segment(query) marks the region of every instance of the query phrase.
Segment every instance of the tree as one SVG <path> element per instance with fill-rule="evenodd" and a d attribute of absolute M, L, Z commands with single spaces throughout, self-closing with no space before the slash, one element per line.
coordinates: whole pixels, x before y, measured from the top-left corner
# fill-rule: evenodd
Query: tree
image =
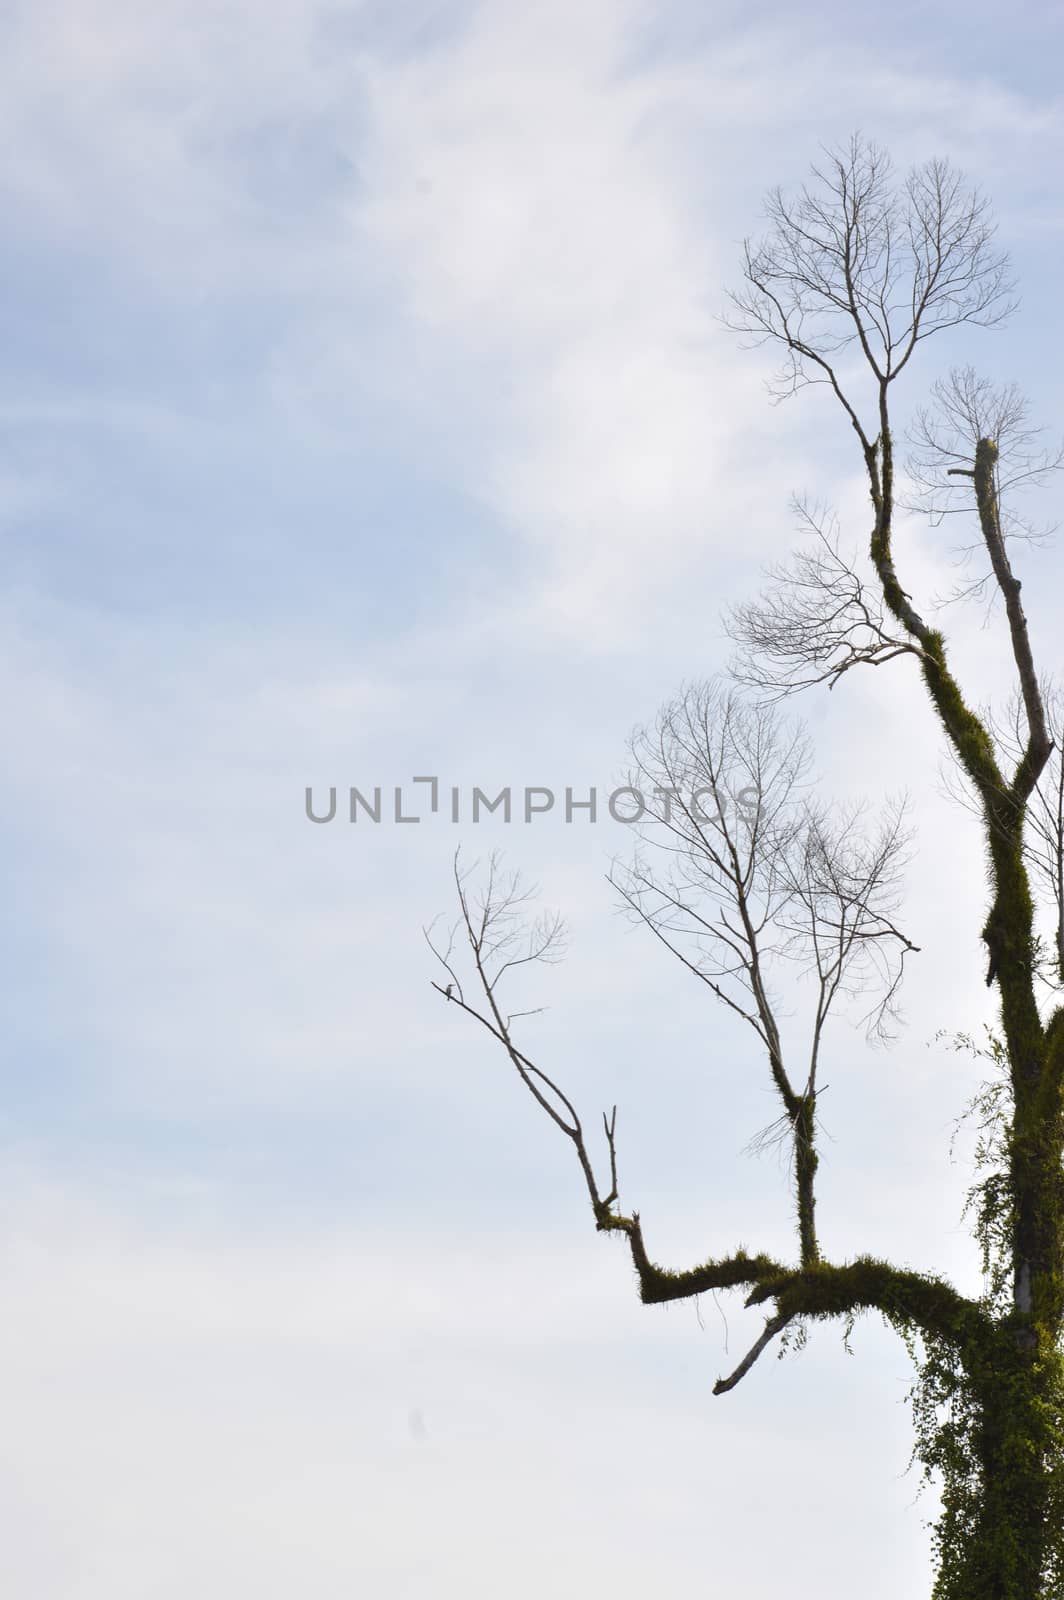
<path fill-rule="evenodd" d="M 735 1288 L 767 1312 L 763 1333 L 715 1393 L 732 1391 L 782 1330 L 877 1310 L 900 1332 L 918 1361 L 914 1400 L 917 1456 L 940 1481 L 942 1509 L 936 1528 L 936 1600 L 1032 1600 L 1064 1593 L 1064 771 L 1055 741 L 1061 704 L 1037 668 L 1013 563 L 1016 541 L 1030 532 L 1011 512 L 1011 489 L 1042 478 L 1061 458 L 1037 452 L 1021 398 L 962 369 L 937 382 L 912 431 L 911 498 L 899 495 L 892 415 L 895 387 L 929 337 L 953 329 L 1000 325 L 1013 308 L 1011 279 L 984 200 L 945 161 L 933 160 L 899 182 L 883 152 L 858 138 L 828 156 L 798 196 L 769 195 L 765 238 L 744 250 L 742 289 L 731 297 L 730 327 L 782 354 L 777 395 L 824 385 L 845 416 L 860 453 L 873 511 L 866 563 L 844 553 L 837 518 L 801 502 L 805 544 L 729 622 L 739 650 L 732 682 L 689 687 L 632 741 L 632 784 L 650 797 L 638 856 L 613 879 L 628 907 L 713 996 L 750 1025 L 778 1096 L 781 1117 L 762 1137 L 789 1145 L 797 1221 L 797 1259 L 784 1262 L 740 1249 L 678 1272 L 650 1259 L 639 1214 L 620 1209 L 615 1108 L 603 1121 L 609 1184 L 598 1181 L 582 1122 L 565 1091 L 518 1045 L 501 987 L 514 966 L 557 959 L 562 927 L 556 920 L 527 921 L 525 890 L 494 861 L 479 888 L 455 859 L 458 917 L 449 945 L 432 944 L 448 975 L 437 989 L 497 1039 L 532 1096 L 575 1147 L 598 1230 L 624 1236 L 647 1304 Z M 972 1106 L 981 1130 L 969 1215 L 987 1267 L 983 1295 L 971 1298 L 942 1278 L 869 1257 L 835 1263 L 820 1249 L 816 1218 L 818 1068 L 825 1026 L 836 1008 L 860 999 L 869 1030 L 888 1031 L 910 941 L 899 925 L 899 878 L 908 842 L 902 807 L 889 802 L 878 820 L 808 798 L 806 741 L 786 721 L 779 702 L 803 688 L 836 684 L 854 669 L 903 661 L 918 673 L 986 850 L 989 906 L 980 936 L 1001 1019 L 984 1046 L 963 1035 L 956 1042 L 984 1057 L 991 1075 Z M 1002 711 L 980 711 L 955 673 L 945 635 L 916 605 L 894 549 L 898 512 L 918 506 L 934 517 L 969 515 L 985 570 L 964 592 L 999 601 L 1011 650 L 1013 702 Z M 774 983 L 786 965 L 801 974 L 806 1013 L 783 1028 Z"/>

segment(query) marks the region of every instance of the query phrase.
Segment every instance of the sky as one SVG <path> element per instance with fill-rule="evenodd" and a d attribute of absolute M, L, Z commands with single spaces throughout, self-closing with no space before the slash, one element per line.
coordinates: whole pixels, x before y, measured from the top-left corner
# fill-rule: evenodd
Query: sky
<path fill-rule="evenodd" d="M 639 1210 L 654 1258 L 678 1268 L 736 1247 L 794 1252 L 787 1171 L 743 1151 L 775 1113 L 756 1043 L 618 910 L 605 874 L 632 834 L 611 820 L 449 821 L 449 789 L 613 788 L 630 734 L 682 683 L 721 671 L 730 653 L 719 615 L 794 544 L 793 493 L 832 502 L 854 543 L 867 534 L 867 501 L 846 425 L 817 391 L 773 408 L 765 353 L 743 349 L 718 320 L 768 187 L 799 183 L 820 149 L 859 128 L 907 164 L 944 154 L 987 190 L 1022 287 L 1010 328 L 926 345 L 898 404 L 915 408 L 953 360 L 1023 385 L 1051 436 L 1064 430 L 1059 362 L 1064 114 L 1057 83 L 1062 16 L 1047 6 L 899 5 L 883 10 L 592 0 L 314 4 L 307 0 L 10 0 L 0 6 L 0 499 L 5 871 L 0 1267 L 0 1539 L 10 1592 L 34 1600 L 372 1595 L 387 1600 L 690 1593 L 851 1595 L 855 1573 L 868 1600 L 927 1588 L 929 1514 L 909 1465 L 908 1357 L 874 1318 L 858 1323 L 850 1355 L 830 1326 L 717 1400 L 710 1392 L 761 1329 L 735 1298 L 641 1308 L 621 1240 L 596 1236 L 572 1153 L 495 1051 L 436 996 L 422 926 L 453 907 L 452 860 L 502 848 L 569 920 L 567 962 L 536 977 L 526 1039 L 594 1123 L 616 1102 L 622 1204 Z M 980 1071 L 935 1035 L 992 1021 L 978 940 L 985 885 L 978 838 L 942 789 L 940 743 L 917 684 L 902 662 L 803 700 L 825 795 L 911 794 L 917 833 L 904 925 L 921 950 L 906 979 L 904 1031 L 888 1051 L 841 1022 L 829 1039 L 819 1222 L 833 1259 L 871 1252 L 980 1283 L 959 1213 L 971 1171 L 949 1135 Z M 951 608 L 942 614 L 975 699 L 1001 681 L 1001 617 Z M 1051 543 L 1022 552 L 1025 601 L 1044 668 L 1054 670 L 1061 554 Z M 929 602 L 957 580 L 950 530 L 905 523 L 905 571 Z M 348 786 L 384 791 L 383 821 L 344 820 Z M 341 792 L 333 824 L 307 822 L 306 786 Z M 434 817 L 414 776 L 436 776 L 444 799 Z M 396 785 L 421 823 L 387 820 Z M 1052 523 L 1061 491 L 1050 485 L 1031 512 Z"/>

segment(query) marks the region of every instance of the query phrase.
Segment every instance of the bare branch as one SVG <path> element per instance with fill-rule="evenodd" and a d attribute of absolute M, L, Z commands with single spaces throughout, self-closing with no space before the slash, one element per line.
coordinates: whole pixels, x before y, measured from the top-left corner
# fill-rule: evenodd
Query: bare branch
<path fill-rule="evenodd" d="M 758 343 L 771 341 L 782 347 L 786 360 L 772 387 L 780 398 L 814 381 L 828 384 L 846 412 L 867 456 L 879 427 L 866 428 L 844 386 L 840 361 L 853 354 L 863 363 L 878 390 L 901 374 L 920 339 L 963 323 L 994 327 L 1015 308 L 1007 258 L 993 247 L 994 230 L 985 200 L 945 161 L 935 160 L 913 170 L 900 185 L 884 152 L 856 135 L 845 147 L 826 150 L 823 165 L 813 168 L 813 181 L 792 201 L 775 189 L 766 200 L 767 233 L 759 243 L 744 246 L 744 288 L 732 294 L 727 325 Z"/>
<path fill-rule="evenodd" d="M 996 385 L 968 366 L 951 370 L 947 378 L 936 380 L 931 387 L 932 405 L 919 409 L 906 434 L 911 449 L 906 464 L 910 487 L 909 497 L 899 499 L 899 507 L 927 514 L 936 525 L 946 516 L 970 515 L 974 457 L 979 439 L 993 439 L 999 452 L 993 478 L 1004 539 L 1031 536 L 1031 530 L 1012 509 L 1012 498 L 1023 489 L 1039 486 L 1064 465 L 1064 444 L 1055 449 L 1040 446 L 1044 429 L 1030 425 L 1028 401 L 1016 384 Z"/>
<path fill-rule="evenodd" d="M 765 1050 L 771 1077 L 782 1104 L 781 1124 L 791 1144 L 803 1262 L 818 1259 L 815 1208 L 817 1074 L 825 1027 L 836 1005 L 872 993 L 873 1003 L 862 1019 L 870 1035 L 884 1038 L 895 1012 L 904 954 L 916 948 L 896 926 L 897 887 L 906 845 L 901 806 L 890 808 L 876 831 L 864 831 L 861 811 L 840 812 L 811 802 L 805 793 L 810 751 L 801 728 L 785 724 L 770 704 L 743 701 L 736 691 L 712 683 L 690 686 L 662 711 L 654 728 L 636 731 L 629 781 L 651 799 L 640 830 L 643 849 L 628 867 L 615 866 L 611 878 L 627 907 L 682 964 L 752 1028 Z M 773 984 L 784 966 L 795 967 L 812 1002 L 809 1040 L 792 1055 L 802 1064 L 797 1071 L 788 1063 Z M 649 851 L 665 859 L 656 869 Z"/>
<path fill-rule="evenodd" d="M 754 1364 L 774 1337 L 785 1328 L 792 1318 L 790 1313 L 777 1313 L 766 1321 L 763 1332 L 745 1357 L 727 1378 L 718 1379 L 713 1386 L 713 1395 L 718 1396 L 734 1389 Z"/>
<path fill-rule="evenodd" d="M 857 571 L 856 554 L 843 555 L 837 518 L 798 499 L 793 505 L 808 542 L 794 554 L 790 562 L 768 570 L 769 586 L 758 600 L 733 607 L 726 619 L 727 632 L 741 649 L 731 669 L 736 681 L 776 699 L 821 683 L 833 688 L 846 672 L 859 665 L 878 666 L 905 654 L 921 657 L 920 646 L 887 620 L 878 586 L 868 587 Z"/>
<path fill-rule="evenodd" d="M 924 1329 L 934 1324 L 943 1337 L 957 1338 L 966 1317 L 979 1318 L 979 1309 L 942 1283 L 875 1262 L 871 1277 L 860 1263 L 837 1268 L 821 1260 L 813 1227 L 812 1185 L 816 1164 L 813 1136 L 816 1091 L 811 1081 L 804 1094 L 794 1094 L 775 1045 L 773 1061 L 786 1088 L 794 1142 L 800 1218 L 801 1266 L 794 1270 L 763 1254 L 751 1256 L 744 1248 L 678 1273 L 658 1266 L 647 1255 L 639 1214 L 616 1211 L 619 1190 L 616 1139 L 617 1107 L 602 1118 L 611 1179 L 607 1193 L 599 1190 L 577 1109 L 560 1085 L 517 1046 L 510 1027 L 517 1014 L 502 1015 L 495 992 L 503 966 L 514 964 L 513 948 L 530 950 L 529 963 L 549 959 L 555 944 L 527 930 L 558 925 L 534 916 L 531 893 L 515 874 L 504 874 L 499 857 L 490 858 L 484 887 L 473 889 L 456 853 L 453 876 L 461 914 L 447 946 L 434 945 L 430 926 L 425 935 L 449 978 L 432 986 L 443 999 L 468 1014 L 501 1044 L 529 1093 L 574 1146 L 599 1231 L 621 1233 L 627 1240 L 643 1303 L 656 1304 L 697 1297 L 708 1290 L 743 1288 L 748 1306 L 774 1300 L 777 1307 L 759 1340 L 730 1377 L 718 1380 L 713 1393 L 726 1393 L 740 1381 L 776 1333 L 797 1316 L 849 1315 L 856 1308 L 875 1304 L 895 1320 Z M 772 714 L 762 709 L 748 718 L 734 700 L 707 700 L 693 691 L 689 709 L 700 710 L 701 722 L 685 721 L 675 712 L 666 726 L 682 738 L 698 736 L 689 749 L 698 760 L 710 756 L 723 779 L 729 769 L 723 759 L 732 748 L 744 749 L 765 784 L 766 803 L 747 818 L 744 832 L 759 843 L 747 860 L 748 845 L 726 826 L 723 805 L 712 825 L 692 806 L 681 807 L 673 831 L 682 848 L 701 838 L 711 843 L 711 871 L 730 870 L 739 910 L 756 882 L 760 849 L 771 855 L 788 836 L 787 810 L 803 766 L 801 740 L 780 740 Z M 825 861 L 837 880 L 829 892 L 857 906 L 859 916 L 867 916 L 888 847 L 881 844 L 860 873 L 858 894 L 845 883 L 846 861 L 836 860 L 823 839 L 807 856 L 816 863 L 812 889 L 783 885 L 784 904 L 801 904 L 803 894 L 830 895 L 821 877 Z M 454 935 L 463 931 L 484 1004 L 476 1007 L 462 994 Z M 730 707 L 723 744 L 706 743 L 710 705 Z M 738 926 L 756 960 L 757 934 L 752 918 L 739 916 Z M 765 1018 L 774 1020 L 766 1001 Z"/>

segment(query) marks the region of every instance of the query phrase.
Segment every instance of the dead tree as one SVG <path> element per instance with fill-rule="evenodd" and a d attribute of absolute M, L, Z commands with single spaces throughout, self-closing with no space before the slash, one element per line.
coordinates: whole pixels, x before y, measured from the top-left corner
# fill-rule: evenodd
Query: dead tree
<path fill-rule="evenodd" d="M 650 1259 L 639 1214 L 620 1207 L 615 1109 L 603 1119 L 608 1181 L 598 1181 L 584 1129 L 570 1099 L 517 1042 L 499 987 L 514 963 L 552 959 L 561 929 L 549 921 L 523 931 L 521 889 L 493 868 L 479 893 L 455 867 L 460 917 L 450 946 L 435 945 L 449 980 L 435 986 L 497 1039 L 533 1097 L 574 1145 L 598 1230 L 623 1235 L 648 1304 L 734 1288 L 767 1313 L 763 1334 L 715 1392 L 731 1391 L 787 1325 L 879 1311 L 917 1355 L 916 1453 L 940 1482 L 943 1509 L 936 1530 L 936 1600 L 1037 1600 L 1064 1595 L 1064 1127 L 1064 776 L 1054 742 L 1060 715 L 1039 674 L 1014 565 L 1016 539 L 1031 532 L 1010 513 L 1009 493 L 1060 462 L 1036 451 L 1017 392 L 994 389 L 965 368 L 937 385 L 916 424 L 908 500 L 900 490 L 892 412 L 894 384 L 914 370 L 920 345 L 941 331 L 1000 325 L 1013 308 L 1011 279 L 984 200 L 944 161 L 931 161 L 899 181 L 882 151 L 859 139 L 827 156 L 798 196 L 769 195 L 764 239 L 744 248 L 743 287 L 731 297 L 730 326 L 782 357 L 773 385 L 780 397 L 821 385 L 842 411 L 861 456 L 872 508 L 865 554 L 844 548 L 837 518 L 802 503 L 806 545 L 773 572 L 766 594 L 731 617 L 747 700 L 712 685 L 685 691 L 633 745 L 634 783 L 655 795 L 640 855 L 613 878 L 631 912 L 755 1033 L 780 1103 L 780 1120 L 766 1136 L 790 1142 L 797 1223 L 797 1256 L 788 1262 L 740 1249 L 675 1272 Z M 987 851 L 988 912 L 970 945 L 985 945 L 986 981 L 996 990 L 1001 1022 L 986 1052 L 996 1073 L 979 1100 L 986 1174 L 972 1191 L 974 1230 L 994 1262 L 982 1297 L 967 1296 L 942 1278 L 869 1257 L 833 1262 L 821 1248 L 816 1216 L 818 1063 L 825 1022 L 839 1003 L 870 995 L 869 1027 L 888 1025 L 909 942 L 898 925 L 898 878 L 907 839 L 897 807 L 878 821 L 812 804 L 803 793 L 807 749 L 772 703 L 815 684 L 835 685 L 854 669 L 899 662 L 918 673 Z M 966 515 L 982 568 L 960 594 L 995 599 L 1010 647 L 1013 712 L 995 716 L 976 709 L 954 671 L 946 634 L 914 596 L 895 544 L 898 512 L 918 503 L 934 517 Z M 809 1000 L 803 1039 L 784 1038 L 772 986 L 781 962 L 799 967 Z M 1051 920 L 1050 957 L 1038 930 L 1043 914 Z"/>

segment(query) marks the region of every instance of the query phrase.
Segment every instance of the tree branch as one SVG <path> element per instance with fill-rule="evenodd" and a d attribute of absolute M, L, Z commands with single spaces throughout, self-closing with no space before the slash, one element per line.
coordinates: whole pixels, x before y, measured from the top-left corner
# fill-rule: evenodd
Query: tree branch
<path fill-rule="evenodd" d="M 744 1358 L 727 1378 L 718 1379 L 713 1387 L 713 1396 L 719 1396 L 735 1388 L 757 1360 L 774 1337 L 786 1327 L 791 1320 L 791 1315 L 784 1313 L 778 1313 L 766 1321 L 765 1327 L 761 1335 Z"/>

